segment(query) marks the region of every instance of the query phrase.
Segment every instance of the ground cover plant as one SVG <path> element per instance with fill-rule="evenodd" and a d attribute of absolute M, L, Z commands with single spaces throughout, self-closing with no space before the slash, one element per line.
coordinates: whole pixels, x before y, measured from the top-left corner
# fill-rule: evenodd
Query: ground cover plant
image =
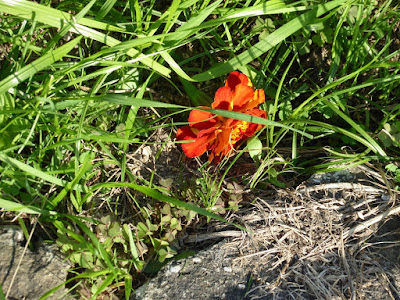
<path fill-rule="evenodd" d="M 319 1 L 247 1 L 154 0 L 54 1 L 0 0 L 0 205 L 3 225 L 16 222 L 24 229 L 28 242 L 40 234 L 48 243 L 57 243 L 75 266 L 67 283 L 71 290 L 85 298 L 114 297 L 129 298 L 134 289 L 163 262 L 178 255 L 177 237 L 186 229 L 192 230 L 211 219 L 224 220 L 224 214 L 243 205 L 243 198 L 233 191 L 291 187 L 296 182 L 292 174 L 307 174 L 368 163 L 373 164 L 396 185 L 400 181 L 399 156 L 400 14 L 397 1 L 347 0 Z M 225 118 L 256 124 L 258 128 L 235 149 L 235 153 L 209 164 L 207 153 L 196 158 L 186 158 L 175 131 L 188 125 L 188 117 L 194 107 L 210 107 L 208 113 Z M 218 89 L 224 86 L 229 74 L 236 71 L 245 74 L 256 89 L 265 91 L 265 100 L 252 107 L 267 112 L 257 118 L 242 111 L 211 105 Z"/>

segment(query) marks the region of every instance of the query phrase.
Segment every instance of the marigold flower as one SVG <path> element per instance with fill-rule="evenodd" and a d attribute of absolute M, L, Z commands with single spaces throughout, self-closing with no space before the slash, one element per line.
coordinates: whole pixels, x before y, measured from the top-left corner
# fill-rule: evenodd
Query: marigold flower
<path fill-rule="evenodd" d="M 191 140 L 191 142 L 181 144 L 183 150 L 186 156 L 191 158 L 199 156 L 207 151 L 211 152 L 208 160 L 218 164 L 224 156 L 230 157 L 233 153 L 235 148 L 248 138 L 254 135 L 257 130 L 261 129 L 263 125 L 215 115 L 209 112 L 193 109 L 189 116 L 189 124 L 177 130 L 177 141 L 187 141 Z M 258 109 L 259 105 L 265 101 L 265 95 L 263 89 L 259 89 L 255 90 L 251 82 L 247 76 L 237 71 L 235 71 L 229 74 L 224 87 L 218 89 L 215 95 L 214 101 L 211 106 L 214 109 L 218 109 L 239 112 L 263 118 L 266 118 L 266 112 Z"/>

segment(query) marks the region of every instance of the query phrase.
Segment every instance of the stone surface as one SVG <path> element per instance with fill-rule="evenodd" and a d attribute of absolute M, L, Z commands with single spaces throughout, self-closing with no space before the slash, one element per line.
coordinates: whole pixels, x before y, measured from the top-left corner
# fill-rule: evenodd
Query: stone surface
<path fill-rule="evenodd" d="M 233 248 L 225 247 L 223 242 L 215 245 L 206 250 L 200 251 L 195 256 L 179 260 L 169 264 L 160 271 L 156 277 L 140 288 L 136 292 L 136 299 L 144 300 L 163 299 L 228 299 L 237 300 L 244 299 L 248 278 L 245 270 L 238 267 L 233 267 L 232 259 L 239 255 L 238 250 Z"/>
<path fill-rule="evenodd" d="M 366 177 L 362 171 L 358 168 L 351 168 L 349 169 L 345 169 L 337 171 L 324 173 L 318 173 L 314 174 L 307 180 L 305 184 L 308 185 L 315 185 L 331 183 L 337 183 L 344 182 L 346 183 L 355 182 L 362 178 Z"/>
<path fill-rule="evenodd" d="M 0 281 L 4 294 L 6 295 L 10 286 L 13 277 L 17 269 L 21 256 L 24 255 L 19 266 L 18 271 L 8 297 L 8 300 L 18 300 L 22 299 L 29 300 L 34 300 L 38 299 L 49 290 L 65 282 L 67 277 L 67 271 L 70 267 L 63 257 L 53 247 L 45 245 L 40 246 L 34 253 L 28 249 L 24 253 L 24 248 L 21 243 L 25 240 L 23 234 L 18 227 L 13 227 L 5 226 L 0 228 Z M 48 299 L 67 299 L 65 288 L 60 288 L 52 295 Z"/>

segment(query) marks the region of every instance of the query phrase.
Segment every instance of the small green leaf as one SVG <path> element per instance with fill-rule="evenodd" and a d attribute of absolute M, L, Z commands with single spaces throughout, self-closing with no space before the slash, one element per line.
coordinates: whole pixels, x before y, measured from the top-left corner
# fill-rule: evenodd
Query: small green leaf
<path fill-rule="evenodd" d="M 262 40 L 266 38 L 270 33 L 266 30 L 265 30 L 261 32 L 259 36 L 259 40 Z"/>
<path fill-rule="evenodd" d="M 260 159 L 262 152 L 262 143 L 258 137 L 253 137 L 247 141 L 247 148 L 249 152 L 249 153 L 253 160 L 258 159 Z"/>
<path fill-rule="evenodd" d="M 317 34 L 313 36 L 312 37 L 312 41 L 320 47 L 322 47 L 325 43 L 324 39 L 323 39 L 321 34 Z"/>
<path fill-rule="evenodd" d="M 170 223 L 171 219 L 171 216 L 169 215 L 164 215 L 166 216 L 162 216 L 161 220 L 161 224 L 165 224 Z"/>
<path fill-rule="evenodd" d="M 392 163 L 389 164 L 384 167 L 389 171 L 393 172 L 394 173 L 395 173 L 399 170 L 397 166 Z"/>
<path fill-rule="evenodd" d="M 110 228 L 108 232 L 110 237 L 114 237 L 118 236 L 121 232 L 121 230 L 120 226 L 116 221 Z"/>
<path fill-rule="evenodd" d="M 394 134 L 398 133 L 398 129 L 396 125 L 395 124 L 391 124 L 390 127 L 390 131 L 388 131 L 392 134 Z"/>
<path fill-rule="evenodd" d="M 159 184 L 163 187 L 168 188 L 166 189 L 170 189 L 172 185 L 174 180 L 171 178 L 164 178 L 166 179 L 161 178 L 159 181 Z"/>
<path fill-rule="evenodd" d="M 171 206 L 169 204 L 165 204 L 161 210 L 161 213 L 166 215 L 170 215 L 171 213 Z"/>
<path fill-rule="evenodd" d="M 293 108 L 292 110 L 292 105 L 290 100 L 286 100 L 282 102 L 281 102 L 278 107 L 279 107 L 279 111 L 278 115 L 281 121 L 286 120 L 290 117 L 291 113 L 292 115 Z"/>
<path fill-rule="evenodd" d="M 295 46 L 300 55 L 304 55 L 309 53 L 311 51 L 310 49 L 311 43 L 312 45 L 312 40 L 307 38 L 302 38 L 304 37 L 297 36 L 295 39 Z"/>
<path fill-rule="evenodd" d="M 141 222 L 138 222 L 137 227 L 138 232 L 137 234 L 139 239 L 141 239 L 147 235 L 151 235 L 151 232 L 150 232 L 145 224 Z"/>
<path fill-rule="evenodd" d="M 383 127 L 383 129 L 384 129 L 389 132 L 391 132 L 391 125 L 389 123 L 385 123 Z"/>
<path fill-rule="evenodd" d="M 148 228 L 150 232 L 153 232 L 158 230 L 158 225 L 152 224 L 149 219 L 146 219 L 146 223 Z"/>
<path fill-rule="evenodd" d="M 253 31 L 257 33 L 260 32 L 261 32 L 259 35 L 259 39 L 260 41 L 264 39 L 271 33 L 275 30 L 275 26 L 273 20 L 269 18 L 263 19 L 259 17 L 256 21 L 254 28 L 253 26 Z"/>
<path fill-rule="evenodd" d="M 354 24 L 356 20 L 358 12 L 358 6 L 353 6 L 349 9 L 348 13 L 348 17 L 347 15 L 349 23 Z"/>
<path fill-rule="evenodd" d="M 180 222 L 177 218 L 172 218 L 171 221 L 170 227 L 179 231 L 183 229 L 182 228 Z"/>
<path fill-rule="evenodd" d="M 163 262 L 165 259 L 174 257 L 177 253 L 176 251 L 171 248 L 171 247 L 168 246 L 165 248 L 160 249 L 158 253 L 159 257 L 159 262 Z"/>
<path fill-rule="evenodd" d="M 382 142 L 384 146 L 384 147 L 388 148 L 392 146 L 392 141 L 390 137 L 388 136 L 386 132 L 382 131 L 381 131 L 378 133 L 378 137 Z"/>

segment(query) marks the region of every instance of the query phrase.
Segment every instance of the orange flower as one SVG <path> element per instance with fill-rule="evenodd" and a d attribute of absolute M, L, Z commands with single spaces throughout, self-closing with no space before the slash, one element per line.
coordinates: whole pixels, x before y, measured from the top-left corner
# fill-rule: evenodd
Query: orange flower
<path fill-rule="evenodd" d="M 182 148 L 187 157 L 193 158 L 201 155 L 207 151 L 212 151 L 208 160 L 218 164 L 224 156 L 230 157 L 233 151 L 241 142 L 254 135 L 257 130 L 261 129 L 263 125 L 238 120 L 215 115 L 209 112 L 194 109 L 190 112 L 189 119 L 189 124 L 177 130 L 177 141 L 193 141 L 186 143 L 182 143 Z M 266 118 L 266 112 L 258 109 L 259 105 L 265 101 L 265 95 L 263 89 L 254 90 L 251 82 L 246 75 L 236 71 L 229 74 L 224 87 L 218 89 L 211 108 L 239 112 L 263 118 Z"/>

